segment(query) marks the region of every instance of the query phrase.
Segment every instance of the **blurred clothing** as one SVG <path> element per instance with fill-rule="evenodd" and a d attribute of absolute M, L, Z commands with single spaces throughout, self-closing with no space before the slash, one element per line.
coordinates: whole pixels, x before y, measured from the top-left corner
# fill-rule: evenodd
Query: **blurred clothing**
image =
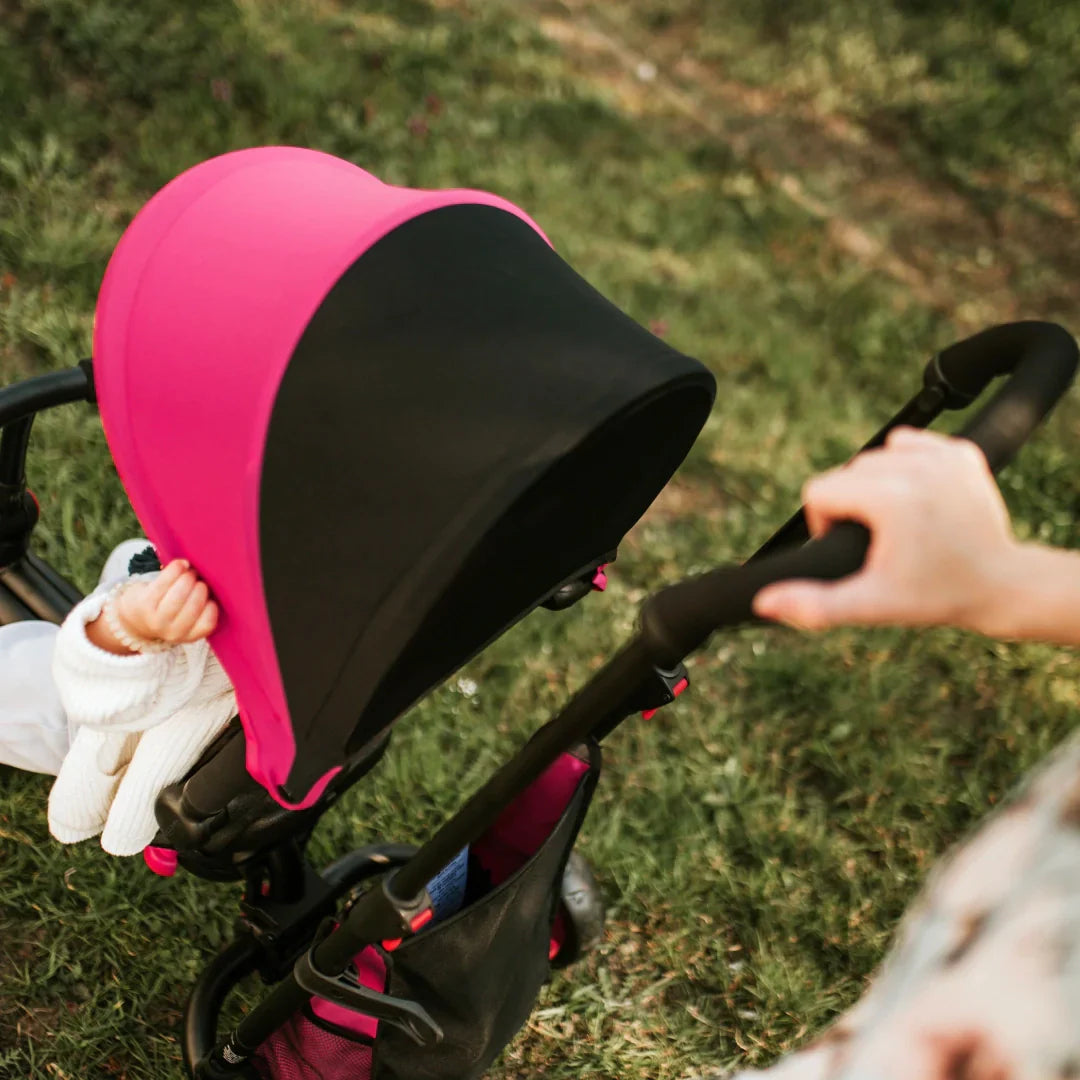
<path fill-rule="evenodd" d="M 738 1073 L 740 1080 L 1060 1080 L 1080 1076 L 1080 734 L 1059 748 L 1013 801 L 998 810 L 967 844 L 956 850 L 936 872 L 902 924 L 890 956 L 860 1002 L 814 1042 L 765 1071 Z"/>
<path fill-rule="evenodd" d="M 72 740 L 69 723 L 53 680 L 51 671 L 54 647 L 59 628 L 53 624 L 34 620 L 0 627 L 0 763 L 28 771 L 56 775 Z"/>

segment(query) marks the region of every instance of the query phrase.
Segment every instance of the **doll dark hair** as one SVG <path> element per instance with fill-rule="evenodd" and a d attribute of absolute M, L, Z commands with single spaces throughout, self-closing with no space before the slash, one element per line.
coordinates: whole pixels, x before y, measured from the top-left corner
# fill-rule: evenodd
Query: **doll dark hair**
<path fill-rule="evenodd" d="M 136 554 L 131 558 L 128 567 L 128 573 L 133 576 L 159 572 L 162 568 L 161 563 L 153 546 L 149 545 L 144 549 Z"/>

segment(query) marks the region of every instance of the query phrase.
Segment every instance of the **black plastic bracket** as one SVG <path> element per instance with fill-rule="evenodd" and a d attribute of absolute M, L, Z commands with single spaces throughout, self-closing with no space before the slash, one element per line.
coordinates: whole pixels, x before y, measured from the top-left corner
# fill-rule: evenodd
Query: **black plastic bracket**
<path fill-rule="evenodd" d="M 78 361 L 77 367 L 81 370 L 85 376 L 86 380 L 85 400 L 92 404 L 96 404 L 97 400 L 92 358 L 88 358 Z"/>
<path fill-rule="evenodd" d="M 539 606 L 554 611 L 563 611 L 573 606 L 586 596 L 595 591 L 602 591 L 604 584 L 597 584 L 597 577 L 602 574 L 603 567 L 613 563 L 617 557 L 617 551 L 611 551 L 606 554 L 594 565 L 555 589 Z"/>
<path fill-rule="evenodd" d="M 650 719 L 654 712 L 672 702 L 690 687 L 689 671 L 680 663 L 670 670 L 654 666 L 651 676 L 642 687 L 639 710 L 645 719 Z"/>
<path fill-rule="evenodd" d="M 950 410 L 962 409 L 973 403 L 980 395 L 981 391 L 972 393 L 961 390 L 953 385 L 943 371 L 941 364 L 941 357 L 940 353 L 933 356 L 924 370 L 924 393 L 939 395 L 939 408 Z"/>
<path fill-rule="evenodd" d="M 401 940 L 418 932 L 430 921 L 434 913 L 433 901 L 426 887 L 417 894 L 406 899 L 397 896 L 392 890 L 394 874 L 390 873 L 381 880 L 380 888 L 385 905 L 392 912 L 397 921 L 400 937 L 391 943 L 394 948 Z"/>
<path fill-rule="evenodd" d="M 321 942 L 335 928 L 329 919 L 324 925 L 316 942 L 296 963 L 293 970 L 295 980 L 299 987 L 310 994 L 393 1025 L 401 1030 L 420 1046 L 432 1046 L 442 1041 L 444 1034 L 441 1028 L 426 1010 L 418 1002 L 393 997 L 364 986 L 348 971 L 337 976 L 328 976 L 317 969 L 312 955 Z"/>
<path fill-rule="evenodd" d="M 670 668 L 652 666 L 648 668 L 645 675 L 631 687 L 625 698 L 592 729 L 591 737 L 600 742 L 626 718 L 638 713 L 648 720 L 656 710 L 672 702 L 690 686 L 689 673 L 681 662 Z"/>
<path fill-rule="evenodd" d="M 329 886 L 307 861 L 295 852 L 296 873 L 290 882 L 290 891 L 297 897 L 281 900 L 275 897 L 274 881 L 264 882 L 254 875 L 249 880 L 241 905 L 240 929 L 251 934 L 260 949 L 258 971 L 265 982 L 274 983 L 285 977 L 311 939 L 312 929 L 333 912 L 339 891 Z"/>

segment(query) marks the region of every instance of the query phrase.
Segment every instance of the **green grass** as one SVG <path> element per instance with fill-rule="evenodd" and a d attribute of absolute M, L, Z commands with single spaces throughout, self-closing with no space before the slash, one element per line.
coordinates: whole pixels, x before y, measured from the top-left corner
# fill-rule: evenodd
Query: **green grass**
<path fill-rule="evenodd" d="M 375 838 L 416 839 L 436 824 L 624 638 L 645 591 L 684 573 L 745 556 L 789 513 L 808 472 L 842 459 L 910 393 L 929 353 L 975 327 L 1019 315 L 1076 319 L 1077 3 L 965 4 L 950 14 L 914 0 L 865 6 L 849 0 L 792 5 L 731 0 L 299 2 L 0 0 L 0 378 L 68 365 L 88 352 L 95 293 L 109 253 L 131 215 L 155 189 L 195 161 L 241 146 L 285 141 L 335 152 L 398 184 L 490 188 L 528 208 L 571 262 L 606 294 L 716 372 L 721 392 L 712 420 L 679 476 L 623 547 L 610 591 L 564 616 L 536 613 L 470 666 L 475 698 L 448 685 L 402 720 L 393 753 L 321 826 L 314 847 L 320 858 Z M 611 921 L 601 950 L 548 988 L 532 1021 L 491 1075 L 673 1080 L 732 1065 L 762 1065 L 807 1037 L 857 996 L 930 864 L 1074 725 L 1077 700 L 1072 657 L 1044 646 L 1001 646 L 958 633 L 838 632 L 818 637 L 761 629 L 715 640 L 693 660 L 694 691 L 648 724 L 630 724 L 611 739 L 603 781 L 582 840 L 604 883 Z M 0 1078 L 180 1077 L 176 1024 L 187 988 L 234 920 L 237 890 L 186 878 L 155 880 L 137 863 L 52 843 L 43 820 L 47 780 L 0 770 Z M 68 407 L 39 421 L 30 478 L 46 509 L 37 544 L 56 565 L 88 587 L 106 550 L 135 527 L 93 414 Z M 1021 533 L 1076 546 L 1078 410 L 1067 403 L 1002 481 Z"/>

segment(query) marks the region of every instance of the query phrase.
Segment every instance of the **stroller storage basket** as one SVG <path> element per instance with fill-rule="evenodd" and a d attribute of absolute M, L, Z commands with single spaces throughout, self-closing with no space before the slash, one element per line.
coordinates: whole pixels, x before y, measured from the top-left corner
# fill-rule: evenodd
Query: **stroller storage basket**
<path fill-rule="evenodd" d="M 599 773 L 599 749 L 592 746 L 588 762 L 567 754 L 507 810 L 495 827 L 474 845 L 465 906 L 444 922 L 414 936 L 392 952 L 377 945 L 358 958 L 358 967 L 382 977 L 375 988 L 395 998 L 418 1001 L 443 1030 L 442 1042 L 421 1048 L 397 1027 L 375 1022 L 319 1000 L 311 1003 L 268 1039 L 254 1058 L 253 1075 L 263 1080 L 466 1080 L 480 1076 L 524 1024 L 549 973 L 561 883 L 567 860 L 592 796 Z M 503 877 L 531 849 L 524 863 Z"/>

